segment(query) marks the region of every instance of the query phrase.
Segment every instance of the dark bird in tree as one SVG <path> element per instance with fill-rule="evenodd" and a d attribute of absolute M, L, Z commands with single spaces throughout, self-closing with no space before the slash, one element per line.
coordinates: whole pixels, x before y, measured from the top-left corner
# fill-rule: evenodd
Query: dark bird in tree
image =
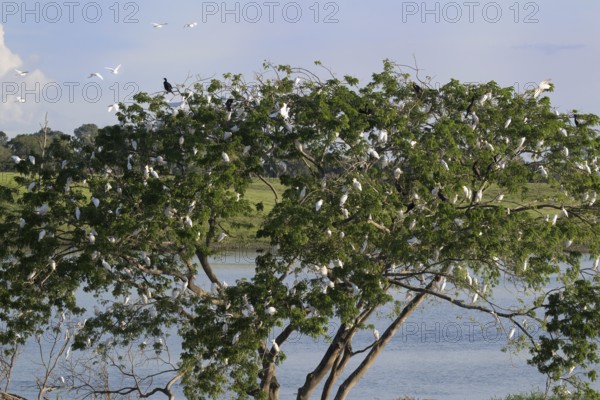
<path fill-rule="evenodd" d="M 229 98 L 225 103 L 226 109 L 227 111 L 231 111 L 232 109 L 232 105 L 234 101 L 234 99 L 233 98 Z"/>
<path fill-rule="evenodd" d="M 173 88 L 171 84 L 167 81 L 167 78 L 164 78 L 164 80 L 163 85 L 166 92 L 169 93 L 173 94 Z"/>
<path fill-rule="evenodd" d="M 579 121 L 579 116 L 577 114 L 573 114 L 573 118 L 575 126 L 579 126 L 581 123 L 580 119 Z"/>
<path fill-rule="evenodd" d="M 417 95 L 421 95 L 421 94 L 423 90 L 417 83 L 413 82 L 412 85 L 414 91 Z"/>
<path fill-rule="evenodd" d="M 473 111 L 473 108 L 475 104 L 476 98 L 476 96 L 474 95 L 471 100 L 469 106 L 468 106 L 466 111 L 466 115 L 470 115 Z"/>

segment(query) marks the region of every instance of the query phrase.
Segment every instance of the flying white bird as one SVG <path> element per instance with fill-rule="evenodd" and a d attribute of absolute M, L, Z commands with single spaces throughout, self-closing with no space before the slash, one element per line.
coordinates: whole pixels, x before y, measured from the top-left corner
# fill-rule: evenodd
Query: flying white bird
<path fill-rule="evenodd" d="M 112 74 L 116 74 L 115 75 L 119 73 L 119 69 L 121 68 L 121 64 L 120 64 L 113 68 L 109 67 L 105 67 L 105 69 L 109 70 Z"/>
<path fill-rule="evenodd" d="M 26 100 L 23 98 L 19 96 L 17 96 L 15 100 L 15 102 L 20 103 L 25 103 Z"/>
<path fill-rule="evenodd" d="M 120 108 L 120 107 L 118 103 L 114 103 L 110 105 L 109 105 L 107 110 L 108 112 L 112 112 L 114 110 L 115 112 L 119 112 Z"/>
<path fill-rule="evenodd" d="M 24 71 L 17 69 L 15 69 L 16 75 L 23 77 L 25 76 L 30 72 L 28 71 Z"/>
<path fill-rule="evenodd" d="M 161 28 L 169 24 L 166 22 L 164 23 L 152 23 L 153 27 L 156 28 Z"/>
<path fill-rule="evenodd" d="M 88 77 L 89 80 L 89 78 L 93 78 L 95 77 L 101 79 L 99 80 L 104 80 L 103 76 L 99 73 L 97 72 L 93 72 L 95 73 L 91 73 Z"/>
<path fill-rule="evenodd" d="M 199 24 L 196 22 L 190 22 L 192 23 L 188 23 L 184 25 L 184 28 L 193 28 L 197 26 Z"/>
<path fill-rule="evenodd" d="M 11 159 L 17 164 L 24 160 L 19 157 L 20 156 L 13 155 L 12 154 Z"/>

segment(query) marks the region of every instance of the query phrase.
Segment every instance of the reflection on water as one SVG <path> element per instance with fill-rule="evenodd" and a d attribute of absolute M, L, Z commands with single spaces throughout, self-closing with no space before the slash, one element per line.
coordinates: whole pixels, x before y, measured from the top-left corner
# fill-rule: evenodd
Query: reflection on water
<path fill-rule="evenodd" d="M 544 389 L 546 379 L 526 363 L 527 352 L 516 355 L 501 351 L 507 344 L 507 333 L 505 328 L 499 328 L 491 316 L 466 311 L 450 304 L 430 300 L 423 309 L 413 314 L 399 331 L 363 378 L 352 390 L 349 399 L 371 399 L 394 400 L 401 396 L 408 395 L 423 399 L 455 400 L 474 399 L 488 399 L 492 397 Z M 288 359 L 279 367 L 277 375 L 281 386 L 281 399 L 295 398 L 296 391 L 303 383 L 307 375 L 318 363 L 328 344 L 324 338 L 314 339 L 299 335 L 292 338 L 281 346 Z M 216 272 L 222 280 L 232 283 L 241 278 L 251 278 L 253 271 L 253 259 L 255 254 L 226 255 L 215 261 Z M 36 392 L 31 377 L 39 367 L 28 361 L 39 359 L 34 347 L 28 344 L 13 378 L 13 392 L 32 397 Z M 355 350 L 366 347 L 372 340 L 372 333 L 364 331 L 356 335 L 353 346 Z M 499 287 L 495 297 L 500 304 L 507 304 L 512 297 L 510 287 Z M 380 316 L 371 321 L 381 333 L 385 328 L 384 315 Z M 528 329 L 534 336 L 538 327 L 530 322 Z M 359 362 L 358 358 L 348 365 L 347 371 L 351 371 Z M 337 328 L 336 322 L 331 322 L 331 333 Z M 210 284 L 205 282 L 200 285 L 210 291 Z M 177 398 L 184 398 L 179 387 Z M 172 348 L 176 350 L 179 346 L 173 343 Z"/>

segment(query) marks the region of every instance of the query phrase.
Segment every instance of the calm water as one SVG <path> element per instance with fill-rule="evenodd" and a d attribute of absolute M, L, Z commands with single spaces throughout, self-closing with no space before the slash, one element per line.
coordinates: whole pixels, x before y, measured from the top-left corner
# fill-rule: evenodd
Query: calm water
<path fill-rule="evenodd" d="M 408 395 L 423 399 L 456 400 L 483 399 L 515 393 L 542 390 L 545 386 L 545 378 L 526 363 L 527 352 L 516 355 L 500 351 L 507 344 L 506 331 L 499 331 L 492 317 L 466 312 L 452 305 L 428 302 L 422 310 L 412 315 L 364 377 L 354 388 L 349 398 L 357 400 L 370 399 L 394 400 L 401 396 Z M 279 368 L 277 375 L 281 385 L 281 399 L 292 399 L 308 373 L 317 365 L 327 345 L 324 339 L 314 339 L 294 335 L 281 348 L 288 358 Z M 12 391 L 33 398 L 37 393 L 31 378 L 37 368 L 35 361 L 40 359 L 36 349 L 29 345 L 25 350 L 13 378 Z M 242 277 L 249 277 L 252 273 L 252 264 L 224 259 L 216 268 L 221 279 L 231 283 Z M 355 337 L 354 349 L 361 349 L 372 342 L 372 332 L 362 332 Z M 508 302 L 511 297 L 510 288 L 500 288 L 495 295 L 500 304 Z M 382 315 L 372 321 L 382 333 L 385 328 L 385 321 Z M 346 368 L 350 372 L 361 360 L 356 360 Z M 535 334 L 536 326 L 530 326 L 529 330 Z M 156 400 L 165 397 L 162 395 L 155 395 Z M 506 330 L 510 330 L 510 326 L 505 324 Z M 332 333 L 336 325 L 332 323 Z M 184 398 L 179 390 L 179 398 Z"/>

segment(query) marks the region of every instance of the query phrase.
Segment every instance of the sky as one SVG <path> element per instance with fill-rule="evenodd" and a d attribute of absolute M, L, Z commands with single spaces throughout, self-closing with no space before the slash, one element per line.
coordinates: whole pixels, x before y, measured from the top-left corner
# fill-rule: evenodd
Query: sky
<path fill-rule="evenodd" d="M 282 0 L 234 1 L 150 0 L 66 1 L 2 1 L 0 5 L 0 129 L 12 137 L 17 134 L 38 132 L 47 114 L 50 128 L 72 134 L 74 129 L 85 123 L 94 123 L 101 127 L 118 123 L 114 111 L 108 112 L 108 106 L 117 101 L 131 103 L 131 96 L 138 91 L 160 94 L 164 76 L 174 85 L 190 80 L 220 77 L 227 72 L 244 74 L 249 82 L 261 70 L 264 61 L 318 70 L 313 63 L 317 60 L 338 76 L 353 75 L 366 85 L 373 73 L 381 72 L 383 59 L 419 67 L 419 78 L 429 76 L 433 85 L 442 85 L 453 78 L 466 82 L 485 82 L 493 80 L 504 86 L 514 86 L 520 92 L 550 77 L 556 88 L 549 96 L 561 112 L 576 110 L 600 114 L 600 23 L 600 2 L 584 0 L 560 1 L 459 1 L 455 2 L 374 0 L 369 2 L 356 0 Z M 115 75 L 105 68 L 120 65 L 119 73 Z M 17 75 L 15 69 L 29 72 L 24 76 Z M 152 23 L 168 23 L 160 28 L 154 27 Z M 99 72 L 104 79 L 88 76 Z M 195 27 L 183 27 L 195 21 Z"/>

